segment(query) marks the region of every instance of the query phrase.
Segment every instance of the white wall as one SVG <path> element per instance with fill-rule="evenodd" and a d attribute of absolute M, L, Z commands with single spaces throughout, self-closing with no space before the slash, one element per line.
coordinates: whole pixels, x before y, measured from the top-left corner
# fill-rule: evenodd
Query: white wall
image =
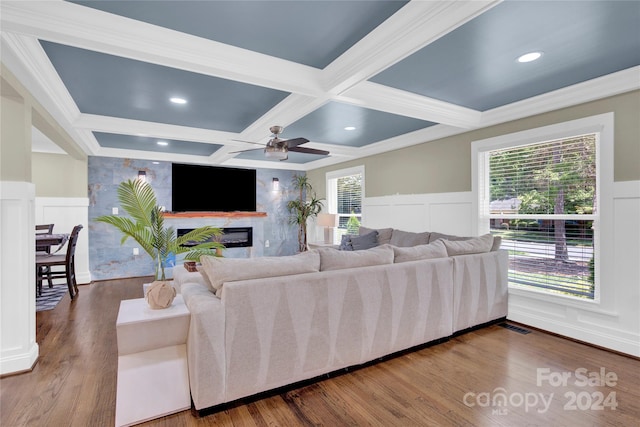
<path fill-rule="evenodd" d="M 35 200 L 35 224 L 55 224 L 54 233 L 70 233 L 75 225 L 82 224 L 84 228 L 80 232 L 76 249 L 75 257 L 76 269 L 76 279 L 79 284 L 86 284 L 91 282 L 91 275 L 89 267 L 89 252 L 88 237 L 89 233 L 88 208 L 89 202 L 88 198 L 78 197 L 71 198 L 67 197 L 37 197 Z M 62 254 L 66 253 L 66 244 L 57 254 Z"/>
<path fill-rule="evenodd" d="M 613 183 L 613 207 L 612 234 L 602 236 L 601 264 L 614 266 L 603 269 L 600 282 L 601 300 L 598 304 L 585 302 L 518 289 L 509 289 L 509 319 L 520 323 L 607 348 L 640 357 L 640 180 Z M 473 235 L 474 217 L 471 192 L 387 196 L 367 198 L 363 201 L 363 225 L 372 228 L 391 227 L 407 231 L 432 231 L 460 235 Z"/>

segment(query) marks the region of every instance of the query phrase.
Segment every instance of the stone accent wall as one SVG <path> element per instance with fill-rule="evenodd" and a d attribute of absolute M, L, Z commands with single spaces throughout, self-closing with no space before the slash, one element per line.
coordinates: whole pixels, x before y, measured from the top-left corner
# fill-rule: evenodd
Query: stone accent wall
<path fill-rule="evenodd" d="M 105 280 L 109 279 L 153 275 L 154 271 L 153 260 L 140 248 L 140 254 L 133 256 L 133 248 L 140 246 L 131 238 L 121 245 L 122 234 L 112 226 L 94 221 L 97 216 L 112 214 L 112 208 L 117 207 L 120 215 L 124 215 L 117 198 L 117 187 L 123 181 L 136 178 L 139 171 L 145 171 L 147 180 L 153 188 L 160 204 L 171 210 L 171 162 L 152 163 L 152 161 L 144 160 L 90 156 L 88 161 L 89 227 L 89 257 L 92 280 Z M 224 251 L 224 257 L 240 258 L 289 255 L 297 253 L 297 228 L 289 223 L 289 214 L 286 208 L 287 201 L 296 197 L 297 193 L 291 188 L 293 176 L 299 171 L 268 169 L 257 169 L 257 211 L 267 213 L 264 217 L 246 216 L 236 216 L 213 218 L 167 218 L 165 223 L 176 228 L 194 228 L 205 225 L 220 227 L 253 227 L 253 246 L 249 248 L 229 248 Z M 215 197 L 215 185 L 203 185 L 198 191 L 209 197 Z M 272 191 L 271 184 L 274 177 L 279 179 L 280 189 L 277 193 Z M 169 268 L 166 273 L 171 276 L 172 272 Z M 182 264 L 179 256 L 176 262 Z"/>

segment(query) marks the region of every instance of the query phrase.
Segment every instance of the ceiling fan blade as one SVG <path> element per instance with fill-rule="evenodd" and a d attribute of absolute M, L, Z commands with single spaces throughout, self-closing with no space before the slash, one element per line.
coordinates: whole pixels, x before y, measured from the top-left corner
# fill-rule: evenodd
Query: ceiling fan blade
<path fill-rule="evenodd" d="M 299 145 L 309 142 L 309 140 L 305 138 L 295 138 L 284 141 L 290 149 L 291 148 L 296 147 Z"/>
<path fill-rule="evenodd" d="M 232 141 L 236 141 L 240 142 L 249 143 L 251 144 L 264 146 L 264 144 L 262 143 L 258 143 L 250 141 L 245 140 L 233 139 L 232 140 Z"/>
<path fill-rule="evenodd" d="M 311 148 L 303 147 L 289 147 L 289 151 L 303 153 L 307 154 L 328 155 L 330 154 L 329 151 L 315 149 Z"/>
<path fill-rule="evenodd" d="M 249 151 L 264 150 L 264 147 L 260 148 L 250 149 L 237 151 L 226 153 L 229 154 L 233 154 L 247 152 Z"/>

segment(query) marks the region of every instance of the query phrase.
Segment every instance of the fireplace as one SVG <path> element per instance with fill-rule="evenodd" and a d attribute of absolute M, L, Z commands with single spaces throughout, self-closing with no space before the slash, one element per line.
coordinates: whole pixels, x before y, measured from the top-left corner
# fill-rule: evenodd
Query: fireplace
<path fill-rule="evenodd" d="M 240 247 L 251 247 L 253 242 L 253 234 L 252 227 L 228 227 L 224 228 L 221 228 L 223 234 L 215 239 L 227 248 Z M 193 228 L 179 228 L 177 231 L 177 236 L 179 237 L 193 230 Z M 183 245 L 186 246 L 196 246 L 195 242 Z"/>

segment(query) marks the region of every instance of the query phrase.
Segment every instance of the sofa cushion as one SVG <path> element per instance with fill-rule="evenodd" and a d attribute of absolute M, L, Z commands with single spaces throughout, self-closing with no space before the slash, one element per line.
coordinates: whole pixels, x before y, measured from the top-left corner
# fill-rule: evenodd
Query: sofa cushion
<path fill-rule="evenodd" d="M 359 228 L 359 235 L 365 235 L 373 231 L 378 231 L 377 237 L 378 245 L 389 244 L 392 236 L 393 228 L 374 229 L 361 226 Z"/>
<path fill-rule="evenodd" d="M 225 282 L 299 274 L 320 271 L 320 255 L 316 249 L 295 255 L 278 257 L 237 258 L 227 258 L 208 256 L 202 256 L 201 261 L 204 273 L 207 277 L 216 296 L 221 297 L 222 286 Z"/>
<path fill-rule="evenodd" d="M 455 241 L 442 239 L 449 256 L 479 253 L 490 252 L 493 245 L 494 236 L 488 233 L 482 236 L 472 238 L 465 240 L 459 240 Z"/>
<path fill-rule="evenodd" d="M 447 250 L 442 240 L 437 241 L 429 244 L 418 245 L 411 247 L 393 247 L 394 251 L 394 262 L 396 263 L 407 262 L 416 260 L 440 258 L 446 258 L 448 254 Z"/>
<path fill-rule="evenodd" d="M 414 232 L 410 232 L 394 229 L 390 240 L 390 244 L 394 246 L 401 247 L 408 247 L 425 244 L 429 244 L 430 232 L 424 232 L 418 233 Z"/>
<path fill-rule="evenodd" d="M 385 264 L 392 264 L 394 260 L 394 254 L 393 247 L 389 245 L 383 245 L 364 250 L 349 252 L 341 251 L 331 248 L 323 248 L 319 249 L 320 255 L 320 271 L 336 270 Z"/>

